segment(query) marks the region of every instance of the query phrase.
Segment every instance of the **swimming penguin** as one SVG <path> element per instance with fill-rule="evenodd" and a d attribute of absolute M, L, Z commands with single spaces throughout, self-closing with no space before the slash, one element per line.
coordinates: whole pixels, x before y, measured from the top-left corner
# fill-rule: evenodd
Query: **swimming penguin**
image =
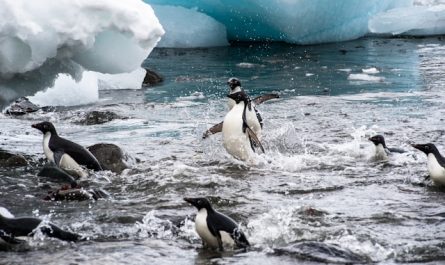
<path fill-rule="evenodd" d="M 85 148 L 75 143 L 58 136 L 55 128 L 53 124 L 49 122 L 42 122 L 37 124 L 33 124 L 32 127 L 38 129 L 44 134 L 43 143 L 44 152 L 48 160 L 55 163 L 58 166 L 69 173 L 81 178 L 89 176 L 82 166 L 84 166 L 89 169 L 98 170 L 103 170 L 97 159 Z"/>
<path fill-rule="evenodd" d="M 426 144 L 412 144 L 413 147 L 425 153 L 428 159 L 427 166 L 430 176 L 434 184 L 440 186 L 445 186 L 445 159 L 439 152 L 435 145 L 431 143 Z"/>
<path fill-rule="evenodd" d="M 224 119 L 222 131 L 223 135 L 223 144 L 228 153 L 238 159 L 245 161 L 249 160 L 256 148 L 260 148 L 264 154 L 264 149 L 258 137 L 254 131 L 249 125 L 249 117 L 255 114 L 248 96 L 242 91 L 227 95 L 237 103 L 226 115 Z"/>
<path fill-rule="evenodd" d="M 368 140 L 374 143 L 375 147 L 375 153 L 374 158 L 380 160 L 387 160 L 389 155 L 392 153 L 404 153 L 405 151 L 401 149 L 395 148 L 388 148 L 386 145 L 384 137 L 381 135 L 376 135 L 374 136 L 369 138 Z"/>
<path fill-rule="evenodd" d="M 249 115 L 248 120 L 249 125 L 254 131 L 257 135 L 260 140 L 261 138 L 261 130 L 263 126 L 263 120 L 260 114 L 256 108 L 256 106 L 270 99 L 279 98 L 279 94 L 267 94 L 256 97 L 252 102 L 247 94 L 246 94 L 250 101 L 254 112 L 255 116 Z M 236 78 L 231 77 L 227 83 L 229 87 L 229 94 L 233 94 L 239 92 L 244 91 L 241 86 L 241 82 Z M 207 130 L 203 135 L 203 139 L 204 139 L 211 135 L 222 131 L 222 121 Z M 229 112 L 236 104 L 234 100 L 228 97 L 228 102 Z"/>
<path fill-rule="evenodd" d="M 231 247 L 246 248 L 250 245 L 244 233 L 240 229 L 238 224 L 231 218 L 213 209 L 209 201 L 205 198 L 184 198 L 185 201 L 195 206 L 198 210 L 195 220 L 195 228 L 198 234 L 201 238 L 204 244 L 211 248 L 222 250 L 226 247 Z"/>
<path fill-rule="evenodd" d="M 39 227 L 42 222 L 41 219 L 29 217 L 15 218 L 6 208 L 0 207 L 0 245 L 9 246 L 24 242 L 16 237 L 20 237 L 33 236 L 36 231 L 36 228 L 39 228 L 42 233 L 49 237 L 57 238 L 61 240 L 75 242 L 83 239 L 81 236 L 77 234 L 63 230 L 51 223 L 45 224 Z"/>

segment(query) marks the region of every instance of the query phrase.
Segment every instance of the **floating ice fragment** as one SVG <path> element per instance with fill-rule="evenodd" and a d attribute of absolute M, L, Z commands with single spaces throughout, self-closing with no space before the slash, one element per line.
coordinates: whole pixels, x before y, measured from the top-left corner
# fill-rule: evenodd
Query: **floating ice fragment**
<path fill-rule="evenodd" d="M 377 74 L 381 72 L 376 68 L 374 67 L 370 67 L 372 68 L 362 69 L 362 71 L 363 73 L 368 74 Z"/>
<path fill-rule="evenodd" d="M 359 81 L 376 82 L 381 82 L 385 80 L 385 78 L 384 77 L 372 76 L 368 74 L 362 73 L 364 74 L 351 74 L 348 76 L 348 80 L 355 81 Z"/>

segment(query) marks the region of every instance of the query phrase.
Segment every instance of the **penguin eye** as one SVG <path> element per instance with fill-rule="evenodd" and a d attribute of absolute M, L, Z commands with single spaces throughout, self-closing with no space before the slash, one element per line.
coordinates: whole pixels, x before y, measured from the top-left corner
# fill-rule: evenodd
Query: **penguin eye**
<path fill-rule="evenodd" d="M 199 200 L 197 202 L 198 204 L 202 204 L 200 203 L 203 201 Z"/>
<path fill-rule="evenodd" d="M 425 146 L 425 150 L 429 150 L 429 146 Z"/>

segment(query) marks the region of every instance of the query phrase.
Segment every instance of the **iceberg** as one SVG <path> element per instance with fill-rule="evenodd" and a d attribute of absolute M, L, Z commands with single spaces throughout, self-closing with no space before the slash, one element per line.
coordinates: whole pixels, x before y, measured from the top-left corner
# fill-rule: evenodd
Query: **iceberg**
<path fill-rule="evenodd" d="M 396 8 L 383 13 L 381 13 L 373 17 L 369 22 L 369 28 L 371 33 L 380 34 L 400 35 L 411 36 L 419 36 L 440 35 L 445 34 L 445 4 L 434 5 L 437 3 L 423 2 L 424 6 L 416 6 L 401 8 Z"/>
<path fill-rule="evenodd" d="M 37 91 L 50 87 L 55 89 L 54 84 L 67 84 L 66 75 L 71 76 L 73 80 L 81 81 L 83 71 L 87 71 L 108 74 L 114 74 L 132 72 L 137 69 L 156 45 L 164 33 L 163 29 L 152 9 L 149 5 L 140 0 L 98 0 L 94 1 L 84 0 L 60 0 L 56 1 L 46 0 L 33 1 L 19 0 L 0 0 L 0 77 L 1 101 L 7 101 L 15 97 L 23 95 L 31 95 Z M 91 81 L 91 74 L 86 74 L 88 85 L 99 83 Z M 61 82 L 54 82 L 58 78 L 62 78 Z"/>
<path fill-rule="evenodd" d="M 228 46 L 226 27 L 214 19 L 204 14 L 193 9 L 189 9 L 178 6 L 166 6 L 154 5 L 152 6 L 166 33 L 156 47 L 174 48 L 178 47 L 183 48 L 198 48 L 209 47 Z"/>
<path fill-rule="evenodd" d="M 377 14 L 394 8 L 409 7 L 413 5 L 413 0 L 343 0 L 339 1 L 327 0 L 235 0 L 218 1 L 197 0 L 145 0 L 148 4 L 161 5 L 180 6 L 198 11 L 214 19 L 225 26 L 229 41 L 281 41 L 298 44 L 311 44 L 352 40 L 368 34 L 368 22 L 370 18 Z M 171 17 L 175 17 L 172 13 Z"/>

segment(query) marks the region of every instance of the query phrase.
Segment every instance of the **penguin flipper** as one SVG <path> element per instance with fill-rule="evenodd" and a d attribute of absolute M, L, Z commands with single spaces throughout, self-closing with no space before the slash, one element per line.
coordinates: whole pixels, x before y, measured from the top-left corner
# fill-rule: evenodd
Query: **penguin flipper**
<path fill-rule="evenodd" d="M 209 136 L 213 134 L 214 134 L 218 133 L 222 131 L 223 123 L 224 122 L 220 122 L 220 123 L 214 125 L 206 131 L 203 134 L 202 138 L 205 139 Z"/>
<path fill-rule="evenodd" d="M 223 245 L 220 232 L 219 232 L 217 228 L 216 228 L 207 221 L 207 226 L 212 235 L 216 237 L 217 239 L 218 245 L 218 249 L 221 251 L 223 251 Z"/>
<path fill-rule="evenodd" d="M 22 240 L 17 239 L 1 230 L 0 231 L 0 238 L 9 244 L 19 244 L 23 242 Z"/>
<path fill-rule="evenodd" d="M 253 147 L 254 146 L 259 147 L 264 154 L 265 152 L 265 151 L 260 141 L 254 132 L 247 126 L 246 129 L 246 131 L 248 135 L 250 141 Z"/>
<path fill-rule="evenodd" d="M 65 153 L 61 151 L 55 151 L 53 155 L 54 157 L 54 161 L 56 165 L 60 167 L 60 164 L 62 157 Z"/>
<path fill-rule="evenodd" d="M 273 99 L 279 98 L 279 95 L 277 94 L 266 94 L 259 96 L 254 99 L 253 100 L 254 104 L 257 105 L 258 105 L 268 100 Z"/>

